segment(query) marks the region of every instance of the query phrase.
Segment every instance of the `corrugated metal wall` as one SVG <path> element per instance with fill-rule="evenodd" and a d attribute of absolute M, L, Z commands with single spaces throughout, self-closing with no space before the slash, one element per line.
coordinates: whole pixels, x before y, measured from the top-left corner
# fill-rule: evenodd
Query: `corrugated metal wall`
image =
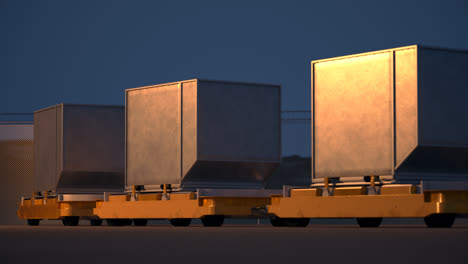
<path fill-rule="evenodd" d="M 24 224 L 23 220 L 18 219 L 16 213 L 18 209 L 18 204 L 23 196 L 31 196 L 32 192 L 33 164 L 33 125 L 25 123 L 21 124 L 7 123 L 0 123 L 0 224 Z"/>

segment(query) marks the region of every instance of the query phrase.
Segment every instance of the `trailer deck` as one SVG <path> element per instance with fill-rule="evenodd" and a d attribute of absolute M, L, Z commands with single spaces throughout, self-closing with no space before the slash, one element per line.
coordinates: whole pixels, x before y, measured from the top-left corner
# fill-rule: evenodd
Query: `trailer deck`
<path fill-rule="evenodd" d="M 103 222 L 93 214 L 93 210 L 96 206 L 96 200 L 88 201 L 59 201 L 58 197 L 44 197 L 38 198 L 35 197 L 23 199 L 20 205 L 17 214 L 19 218 L 27 220 L 29 225 L 39 225 L 40 221 L 45 219 L 52 220 L 62 220 L 63 224 L 72 226 L 77 225 L 80 219 L 87 219 L 91 221 L 91 225 L 99 225 Z"/>
<path fill-rule="evenodd" d="M 189 226 L 191 218 L 200 218 L 205 226 L 222 226 L 225 217 L 249 217 L 255 214 L 256 210 L 262 210 L 266 212 L 266 206 L 270 204 L 271 198 L 267 197 L 237 197 L 215 196 L 203 196 L 197 197 L 193 191 L 189 193 L 173 193 L 169 195 L 161 193 L 145 194 L 134 195 L 130 194 L 109 196 L 107 201 L 98 201 L 94 210 L 94 214 L 102 219 L 106 219 L 110 225 L 124 225 L 128 223 L 128 219 L 136 219 L 135 225 L 146 225 L 148 219 L 168 219 L 175 226 Z"/>
<path fill-rule="evenodd" d="M 272 224 L 279 226 L 307 226 L 309 218 L 357 218 L 360 227 L 376 227 L 380 225 L 382 218 L 401 218 L 420 217 L 425 219 L 426 224 L 430 227 L 451 227 L 456 216 L 466 216 L 468 212 L 468 191 L 425 191 L 416 194 L 416 185 L 393 186 L 389 185 L 380 187 L 372 186 L 342 187 L 332 187 L 301 189 L 291 189 L 289 197 L 279 196 L 272 197 L 271 205 L 268 206 L 268 211 L 272 216 Z"/>

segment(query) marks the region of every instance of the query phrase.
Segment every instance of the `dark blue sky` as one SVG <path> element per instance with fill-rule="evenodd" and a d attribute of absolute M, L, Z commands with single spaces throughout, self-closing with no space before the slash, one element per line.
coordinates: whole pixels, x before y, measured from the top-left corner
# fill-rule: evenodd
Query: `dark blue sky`
<path fill-rule="evenodd" d="M 283 109 L 308 109 L 310 105 L 310 60 L 414 44 L 421 44 L 464 49 L 468 49 L 468 0 L 422 1 L 398 0 L 394 1 L 360 0 L 312 1 L 135 1 L 10 1 L 0 0 L 0 88 L 0 112 L 29 112 L 61 102 L 103 104 L 124 104 L 124 89 L 192 78 L 200 78 L 275 83 L 282 83 Z"/>

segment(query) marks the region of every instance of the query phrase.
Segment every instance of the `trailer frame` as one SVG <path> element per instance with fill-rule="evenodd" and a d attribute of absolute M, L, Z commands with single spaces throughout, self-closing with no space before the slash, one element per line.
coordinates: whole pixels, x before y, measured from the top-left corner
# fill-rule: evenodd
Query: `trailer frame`
<path fill-rule="evenodd" d="M 107 220 L 112 225 L 123 225 L 127 222 L 118 220 L 133 219 L 137 219 L 141 221 L 141 225 L 146 225 L 145 221 L 155 219 L 168 219 L 175 226 L 186 226 L 190 224 L 190 220 L 194 218 L 200 218 L 205 226 L 222 226 L 225 217 L 250 217 L 255 216 L 260 217 L 266 217 L 266 207 L 272 202 L 270 197 L 211 196 L 198 196 L 196 192 L 184 192 L 162 193 L 145 193 L 117 195 L 110 195 L 103 201 L 98 201 L 94 210 L 94 214 L 100 218 Z"/>
<path fill-rule="evenodd" d="M 50 196 L 38 197 L 34 194 L 32 198 L 22 198 L 17 214 L 18 218 L 27 220 L 29 225 L 39 225 L 40 220 L 62 220 L 64 225 L 73 226 L 78 225 L 79 220 L 90 220 L 92 225 L 99 225 L 103 222 L 93 213 L 93 209 L 94 209 L 98 200 L 80 201 L 63 201 L 57 196 Z"/>
<path fill-rule="evenodd" d="M 375 219 L 373 226 L 379 226 L 382 218 L 424 218 L 428 226 L 436 228 L 437 224 L 433 225 L 431 221 L 435 218 L 444 217 L 449 220 L 456 217 L 466 217 L 468 213 L 468 190 L 421 190 L 419 186 L 412 184 L 392 184 L 377 186 L 374 181 L 368 186 L 336 187 L 329 185 L 327 178 L 324 187 L 304 188 L 291 188 L 286 194 L 272 196 L 271 205 L 268 206 L 268 211 L 275 225 L 274 221 L 278 219 L 290 219 L 278 225 L 282 226 L 295 225 L 294 223 L 303 223 L 297 225 L 302 226 L 308 225 L 298 220 L 309 218 L 357 218 L 359 224 L 364 227 L 369 225 L 359 223 L 367 220 Z M 453 223 L 453 219 L 450 224 L 446 224 L 438 227 L 450 227 Z"/>

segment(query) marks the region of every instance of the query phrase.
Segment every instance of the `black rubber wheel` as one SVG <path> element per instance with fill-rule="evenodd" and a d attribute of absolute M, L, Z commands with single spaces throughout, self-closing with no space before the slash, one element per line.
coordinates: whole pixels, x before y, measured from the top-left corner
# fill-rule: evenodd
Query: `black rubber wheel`
<path fill-rule="evenodd" d="M 101 219 L 91 219 L 90 221 L 90 225 L 93 226 L 101 226 L 103 222 L 103 220 Z"/>
<path fill-rule="evenodd" d="M 79 217 L 77 216 L 67 216 L 62 219 L 62 222 L 64 226 L 77 226 L 79 223 Z"/>
<path fill-rule="evenodd" d="M 206 227 L 219 227 L 223 225 L 224 221 L 224 215 L 206 215 L 201 218 L 202 224 Z"/>
<path fill-rule="evenodd" d="M 133 222 L 135 226 L 146 226 L 148 222 L 148 220 L 146 219 L 134 219 Z"/>
<path fill-rule="evenodd" d="M 189 226 L 191 222 L 191 219 L 189 218 L 176 218 L 172 219 L 169 219 L 170 223 L 174 226 L 177 227 L 185 226 Z"/>
<path fill-rule="evenodd" d="M 305 227 L 309 224 L 310 220 L 309 218 L 286 218 L 285 221 L 286 226 L 289 227 Z"/>
<path fill-rule="evenodd" d="M 357 222 L 360 227 L 379 227 L 382 221 L 382 218 L 356 218 Z"/>
<path fill-rule="evenodd" d="M 434 228 L 449 228 L 453 225 L 455 218 L 455 214 L 433 214 L 424 218 L 424 222 L 426 223 L 427 227 Z"/>
<path fill-rule="evenodd" d="M 132 222 L 131 219 L 106 219 L 107 225 L 112 226 L 124 226 L 131 225 Z"/>
<path fill-rule="evenodd" d="M 271 215 L 273 216 L 270 216 L 270 221 L 272 225 L 272 226 L 277 227 L 285 227 L 286 225 L 286 224 L 283 218 L 280 218 L 275 215 Z"/>
<path fill-rule="evenodd" d="M 31 226 L 38 226 L 40 222 L 40 219 L 27 219 L 27 224 Z"/>
<path fill-rule="evenodd" d="M 272 215 L 271 217 L 270 215 L 270 220 L 271 224 L 275 227 L 305 227 L 309 224 L 310 220 L 309 218 L 282 218 L 275 216 L 277 215 Z"/>

